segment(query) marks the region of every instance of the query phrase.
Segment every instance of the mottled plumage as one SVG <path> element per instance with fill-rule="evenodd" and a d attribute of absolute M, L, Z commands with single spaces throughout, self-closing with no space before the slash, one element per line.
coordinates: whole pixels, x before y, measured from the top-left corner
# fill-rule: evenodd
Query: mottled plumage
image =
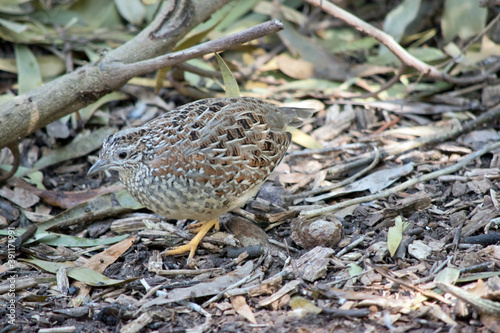
<path fill-rule="evenodd" d="M 123 184 L 127 191 L 146 207 L 163 216 L 175 219 L 191 219 L 203 221 L 216 221 L 220 215 L 242 205 L 255 194 L 284 156 L 291 140 L 290 134 L 286 132 L 286 126 L 301 124 L 300 119 L 311 115 L 308 110 L 296 108 L 279 108 L 272 104 L 255 98 L 215 98 L 196 101 L 167 112 L 140 127 L 123 130 L 107 138 L 104 142 L 99 161 L 90 169 L 89 174 L 105 169 L 117 170 Z"/>

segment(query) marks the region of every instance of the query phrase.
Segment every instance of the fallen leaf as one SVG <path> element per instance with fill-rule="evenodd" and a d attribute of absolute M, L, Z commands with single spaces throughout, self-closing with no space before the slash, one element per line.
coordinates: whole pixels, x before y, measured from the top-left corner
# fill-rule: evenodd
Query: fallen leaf
<path fill-rule="evenodd" d="M 311 301 L 303 297 L 297 296 L 293 296 L 290 300 L 289 304 L 292 309 L 298 316 L 302 318 L 308 314 L 318 314 L 322 312 L 322 309 L 318 307 Z"/>
<path fill-rule="evenodd" d="M 257 322 L 253 313 L 251 309 L 248 305 L 245 299 L 245 297 L 241 296 L 236 296 L 231 298 L 231 303 L 236 312 L 241 315 L 252 323 L 257 325 Z"/>
<path fill-rule="evenodd" d="M 403 232 L 408 228 L 409 224 L 408 222 L 403 222 L 401 217 L 399 216 L 395 218 L 395 226 L 389 228 L 388 233 L 387 245 L 391 256 L 394 256 L 401 242 Z"/>

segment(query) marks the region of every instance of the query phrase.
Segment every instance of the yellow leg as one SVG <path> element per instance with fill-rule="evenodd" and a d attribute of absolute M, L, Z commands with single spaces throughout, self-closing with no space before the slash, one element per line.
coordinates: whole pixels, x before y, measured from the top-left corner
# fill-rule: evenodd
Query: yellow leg
<path fill-rule="evenodd" d="M 164 254 L 167 255 L 174 255 L 181 254 L 185 253 L 189 251 L 188 261 L 194 257 L 197 248 L 202 239 L 213 226 L 219 231 L 219 218 L 213 220 L 202 222 L 196 224 L 194 232 L 198 232 L 197 233 L 194 238 L 188 243 L 184 245 L 175 247 L 170 250 L 166 250 Z"/>
<path fill-rule="evenodd" d="M 206 223 L 209 223 L 213 221 L 206 221 L 204 222 L 199 222 L 188 225 L 187 228 L 191 231 L 189 232 L 197 233 L 201 230 Z M 218 231 L 219 231 L 220 228 L 219 223 L 219 219 L 215 219 L 216 223 L 213 225 L 215 230 Z"/>

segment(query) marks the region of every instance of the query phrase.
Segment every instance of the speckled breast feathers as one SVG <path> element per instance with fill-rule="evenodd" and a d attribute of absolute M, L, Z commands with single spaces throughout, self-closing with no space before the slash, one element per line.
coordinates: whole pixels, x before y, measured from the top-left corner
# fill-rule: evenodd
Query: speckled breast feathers
<path fill-rule="evenodd" d="M 122 161 L 115 167 L 109 167 L 120 172 L 120 177 L 126 189 L 145 206 L 162 215 L 172 218 L 206 219 L 215 217 L 245 203 L 259 188 L 283 157 L 290 143 L 290 134 L 286 132 L 286 126 L 300 124 L 300 118 L 308 116 L 308 112 L 300 109 L 290 108 L 279 108 L 274 105 L 255 98 L 222 98 L 200 100 L 172 110 L 138 128 L 124 130 L 106 139 L 100 158 Z"/>

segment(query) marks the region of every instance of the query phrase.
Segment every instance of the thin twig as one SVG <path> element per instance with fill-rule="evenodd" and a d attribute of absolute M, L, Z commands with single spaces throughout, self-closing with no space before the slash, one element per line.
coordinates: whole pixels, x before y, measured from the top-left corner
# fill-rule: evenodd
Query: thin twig
<path fill-rule="evenodd" d="M 190 72 L 196 74 L 200 76 L 212 78 L 222 79 L 222 73 L 219 71 L 209 70 L 205 69 L 186 63 L 182 63 L 175 66 L 175 67 L 181 70 Z M 240 80 L 243 79 L 243 75 L 241 73 L 233 71 L 232 73 L 236 80 Z"/>
<path fill-rule="evenodd" d="M 399 69 L 396 75 L 393 77 L 388 81 L 382 85 L 382 87 L 376 91 L 358 95 L 350 96 L 349 99 L 365 99 L 376 96 L 382 92 L 389 89 L 391 87 L 396 83 L 398 82 L 401 77 L 408 66 L 406 64 L 402 64 Z"/>
<path fill-rule="evenodd" d="M 461 50 L 461 54 L 463 54 L 475 43 L 491 29 L 497 23 L 500 18 L 500 12 L 494 19 L 490 21 L 486 27 L 469 41 L 468 42 Z M 446 66 L 451 63 L 456 63 L 456 59 L 452 58 L 445 62 L 435 66 L 438 68 Z"/>
<path fill-rule="evenodd" d="M 19 148 L 17 143 L 12 143 L 7 146 L 13 156 L 13 164 L 11 170 L 5 173 L 1 172 L 0 175 L 0 183 L 1 183 L 6 180 L 13 176 L 17 171 L 20 164 L 20 155 Z"/>
<path fill-rule="evenodd" d="M 313 190 L 307 192 L 303 192 L 296 195 L 285 196 L 286 199 L 291 199 L 291 200 L 295 199 L 308 197 L 312 195 L 329 191 L 349 184 L 358 178 L 362 176 L 375 167 L 379 163 L 380 159 L 380 152 L 378 148 L 374 147 L 374 153 L 375 155 L 371 164 L 367 167 L 359 172 L 348 178 L 342 181 L 332 185 L 323 187 Z M 316 200 L 312 200 L 311 202 L 318 201 Z"/>
<path fill-rule="evenodd" d="M 372 136 L 374 136 L 378 135 L 387 129 L 391 127 L 400 122 L 403 116 L 402 115 L 398 115 L 396 118 L 391 121 L 387 122 L 382 126 L 372 133 Z"/>
<path fill-rule="evenodd" d="M 344 151 L 350 149 L 358 149 L 363 148 L 367 146 L 367 144 L 363 143 L 350 143 L 352 144 L 348 144 L 337 146 L 333 146 L 324 148 L 314 149 L 305 149 L 294 151 L 292 151 L 286 154 L 285 159 L 289 159 L 292 157 L 300 156 L 304 156 L 316 154 L 322 154 L 329 153 L 335 151 Z"/>
<path fill-rule="evenodd" d="M 481 74 L 469 77 L 457 78 L 452 76 L 431 66 L 416 58 L 406 51 L 400 44 L 396 42 L 392 36 L 376 28 L 355 16 L 326 0 L 304 0 L 307 2 L 322 9 L 329 14 L 343 21 L 347 24 L 354 27 L 358 30 L 376 39 L 384 45 L 405 64 L 414 68 L 424 75 L 441 81 L 445 81 L 459 85 L 464 85 L 496 79 L 491 70 Z"/>
<path fill-rule="evenodd" d="M 330 286 L 332 286 L 336 284 L 349 281 L 349 280 L 357 278 L 362 276 L 368 273 L 373 271 L 372 267 L 367 269 L 358 274 L 354 275 L 344 278 L 325 283 L 325 285 Z"/>
<path fill-rule="evenodd" d="M 437 287 L 445 292 L 449 293 L 453 295 L 465 303 L 470 304 L 481 312 L 481 313 L 493 315 L 497 317 L 500 315 L 500 303 L 492 300 L 485 299 L 471 292 L 466 291 L 461 288 L 445 283 L 437 283 Z"/>
<path fill-rule="evenodd" d="M 185 269 L 163 270 L 158 270 L 157 273 L 160 276 L 180 276 L 178 275 L 190 276 L 203 274 L 210 273 L 215 273 L 223 270 L 223 268 L 217 267 L 219 268 L 199 269 L 195 270 L 189 269 Z"/>
<path fill-rule="evenodd" d="M 130 75 L 134 76 L 143 75 L 161 68 L 174 65 L 211 53 L 223 51 L 235 46 L 243 44 L 279 31 L 284 28 L 283 24 L 278 20 L 271 20 L 236 33 L 186 49 L 157 57 L 152 59 L 145 60 L 129 64 L 117 63 L 111 63 L 102 64 L 104 69 L 116 70 L 116 68 L 126 72 Z"/>
<path fill-rule="evenodd" d="M 233 284 L 229 286 L 207 301 L 202 304 L 202 307 L 205 307 L 223 297 L 226 292 L 232 289 L 234 289 L 254 280 L 258 278 L 260 278 L 264 276 L 264 272 L 257 274 L 253 275 L 249 275 Z"/>
<path fill-rule="evenodd" d="M 499 104 L 476 118 L 451 131 L 429 136 L 423 137 L 415 140 L 397 143 L 380 149 L 380 158 L 383 159 L 387 158 L 388 156 L 400 154 L 409 150 L 421 147 L 427 145 L 432 145 L 451 140 L 484 124 L 490 123 L 496 119 L 500 118 L 500 104 Z M 336 165 L 327 169 L 331 174 L 340 174 L 370 163 L 374 157 L 374 152 L 363 154 L 357 157 L 356 160 L 340 165 Z"/>
<path fill-rule="evenodd" d="M 418 292 L 427 297 L 436 299 L 436 300 L 440 301 L 445 304 L 449 304 L 451 303 L 439 294 L 433 291 L 429 290 L 425 290 L 410 283 L 402 279 L 397 278 L 391 275 L 385 270 L 380 267 L 375 265 L 369 261 L 366 261 L 366 265 L 374 269 L 378 273 L 384 277 L 398 284 L 407 288 Z"/>
<path fill-rule="evenodd" d="M 338 258 L 339 258 L 360 244 L 365 240 L 365 235 L 362 235 L 362 236 L 358 238 L 354 241 L 349 244 L 349 245 L 345 247 L 334 256 Z"/>
<path fill-rule="evenodd" d="M 177 52 L 160 56 L 152 59 L 130 63 L 125 63 L 118 61 L 106 61 L 107 57 L 102 62 L 85 66 L 45 84 L 25 94 L 3 103 L 0 112 L 1 124 L 8 124 L 8 126 L 0 126 L 0 148 L 14 144 L 20 139 L 34 132 L 38 129 L 61 117 L 71 113 L 85 106 L 112 91 L 120 88 L 133 77 L 149 73 L 167 66 L 172 66 L 209 53 L 219 52 L 227 49 L 273 33 L 283 29 L 283 24 L 277 20 L 272 20 L 239 32 Z"/>
<path fill-rule="evenodd" d="M 401 184 L 389 189 L 376 194 L 366 196 L 345 201 L 337 204 L 314 210 L 301 212 L 300 217 L 305 218 L 309 218 L 330 213 L 353 205 L 385 198 L 391 195 L 402 191 L 414 185 L 438 178 L 440 176 L 458 171 L 459 170 L 475 159 L 495 149 L 500 148 L 500 142 L 497 142 L 486 146 L 478 151 L 465 156 L 461 161 L 451 166 L 444 169 L 420 176 L 409 180 Z"/>

